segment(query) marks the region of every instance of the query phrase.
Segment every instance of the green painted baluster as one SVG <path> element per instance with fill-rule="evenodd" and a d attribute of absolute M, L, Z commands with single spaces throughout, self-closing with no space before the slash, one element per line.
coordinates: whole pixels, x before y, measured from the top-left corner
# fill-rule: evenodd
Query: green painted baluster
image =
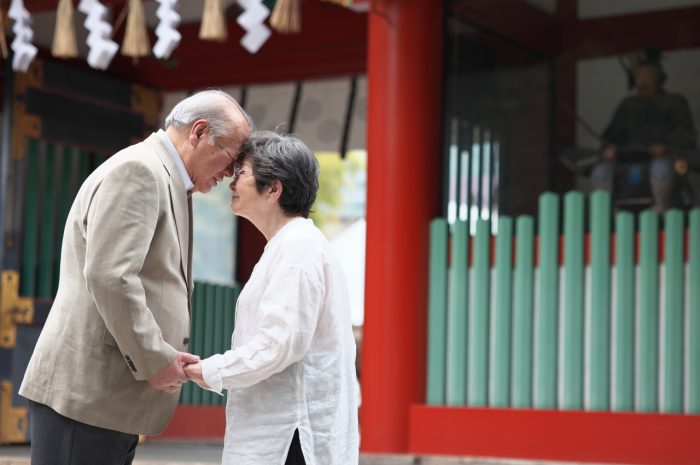
<path fill-rule="evenodd" d="M 665 265 L 665 301 L 662 327 L 664 331 L 664 371 L 662 377 L 664 385 L 664 392 L 662 411 L 666 413 L 683 413 L 683 400 L 684 383 L 683 375 L 684 363 L 684 332 L 683 328 L 684 314 L 684 264 L 683 260 L 684 234 L 683 213 L 676 209 L 668 211 L 665 215 L 665 243 L 664 247 Z"/>
<path fill-rule="evenodd" d="M 428 405 L 444 405 L 445 401 L 447 320 L 447 250 L 448 228 L 446 219 L 439 218 L 432 221 L 430 227 L 430 253 L 429 286 L 428 331 L 428 344 L 427 391 L 426 400 Z"/>
<path fill-rule="evenodd" d="M 583 387 L 584 286 L 584 195 L 578 192 L 571 192 L 565 195 L 564 224 L 564 240 L 565 298 L 562 317 L 563 331 L 563 354 L 562 369 L 563 395 L 561 408 L 565 409 L 580 410 L 584 408 Z"/>
<path fill-rule="evenodd" d="M 648 412 L 654 412 L 658 410 L 658 374 L 659 346 L 658 335 L 659 325 L 658 310 L 659 306 L 658 255 L 658 215 L 651 211 L 645 211 L 640 216 L 640 243 L 640 287 L 638 296 L 639 300 L 639 327 L 637 351 L 638 355 L 637 411 Z"/>
<path fill-rule="evenodd" d="M 225 294 L 226 288 L 222 285 L 216 285 L 214 289 L 215 293 L 214 298 L 214 306 L 215 314 L 214 318 L 215 322 L 214 334 L 211 336 L 214 340 L 214 354 L 220 354 L 226 351 L 224 347 L 224 338 L 223 329 L 225 326 L 224 322 L 225 302 Z M 215 394 L 212 397 L 214 404 L 223 404 L 223 397 Z"/>
<path fill-rule="evenodd" d="M 511 218 L 500 216 L 496 248 L 496 289 L 494 314 L 492 319 L 491 346 L 490 352 L 491 356 L 489 375 L 489 405 L 495 407 L 506 407 L 510 405 L 511 367 L 511 355 L 512 295 L 513 289 L 512 285 L 513 263 L 512 255 L 513 239 L 513 222 Z"/>
<path fill-rule="evenodd" d="M 89 152 L 81 151 L 79 155 L 78 168 L 78 176 L 77 181 L 78 189 L 82 184 L 90 173 L 90 161 L 91 155 Z"/>
<path fill-rule="evenodd" d="M 205 286 L 205 295 L 204 318 L 205 322 L 204 339 L 204 359 L 214 354 L 214 336 L 216 324 L 215 319 L 215 285 L 207 283 Z M 213 393 L 208 390 L 204 392 L 203 398 L 203 402 L 205 405 L 209 405 L 213 404 Z"/>
<path fill-rule="evenodd" d="M 206 305 L 206 284 L 199 282 L 195 282 L 195 287 L 193 293 L 193 313 L 192 317 L 193 321 L 193 329 L 191 332 L 193 339 L 191 352 L 198 355 L 202 358 L 205 358 L 205 341 L 206 337 L 205 328 L 205 317 L 207 312 Z M 194 384 L 193 389 L 192 403 L 196 405 L 204 405 L 204 393 L 206 392 Z"/>
<path fill-rule="evenodd" d="M 634 411 L 634 353 L 635 307 L 634 293 L 635 289 L 634 236 L 634 216 L 628 212 L 621 212 L 616 215 L 616 292 L 617 296 L 615 318 L 616 335 L 615 364 L 613 372 L 615 376 L 614 410 L 621 411 Z"/>
<path fill-rule="evenodd" d="M 468 406 L 486 406 L 488 393 L 488 369 L 490 285 L 490 224 L 488 220 L 478 219 L 476 227 L 476 235 L 474 245 L 473 280 L 473 300 L 469 317 L 468 362 Z"/>
<path fill-rule="evenodd" d="M 226 288 L 224 304 L 224 322 L 223 326 L 224 348 L 224 352 L 231 349 L 231 343 L 234 326 L 235 306 L 238 290 L 235 284 L 234 286 Z M 224 389 L 224 396 L 222 400 L 225 405 L 228 391 Z"/>
<path fill-rule="evenodd" d="M 195 301 L 197 294 L 198 284 L 195 282 L 193 291 L 192 312 L 190 316 L 190 323 L 189 342 L 185 350 L 196 355 L 194 348 L 195 341 L 194 328 Z M 188 382 L 183 385 L 179 403 L 185 405 L 193 405 L 194 389 L 195 384 L 192 382 Z"/>
<path fill-rule="evenodd" d="M 514 282 L 513 317 L 513 344 L 512 391 L 513 407 L 528 408 L 532 406 L 533 390 L 533 306 L 534 272 L 533 258 L 534 244 L 534 221 L 532 217 L 522 216 L 517 219 L 516 226 L 516 258 Z"/>
<path fill-rule="evenodd" d="M 43 182 L 40 190 L 42 194 L 41 207 L 41 216 L 39 236 L 39 265 L 37 275 L 37 297 L 53 298 L 54 249 L 56 206 L 56 156 L 55 146 L 51 144 L 41 143 L 44 153 L 41 158 L 44 166 Z"/>
<path fill-rule="evenodd" d="M 587 388 L 589 393 L 589 410 L 608 410 L 610 406 L 610 269 L 610 197 L 607 192 L 597 191 L 591 195 L 591 294 L 589 342 L 590 377 Z"/>
<path fill-rule="evenodd" d="M 700 328 L 700 209 L 695 209 L 690 212 L 689 242 L 689 258 L 690 266 L 688 284 L 689 282 L 689 317 L 688 326 L 693 329 L 688 332 L 689 339 L 688 344 L 689 348 L 688 413 L 695 414 L 700 414 L 700 332 L 696 329 Z"/>
<path fill-rule="evenodd" d="M 535 314 L 535 325 L 537 337 L 535 341 L 535 381 L 534 402 L 535 408 L 552 409 L 557 407 L 558 315 L 558 277 L 559 267 L 558 256 L 559 234 L 559 199 L 555 194 L 547 193 L 539 196 L 539 306 Z"/>
<path fill-rule="evenodd" d="M 453 406 L 466 406 L 467 394 L 467 326 L 468 304 L 468 227 L 466 222 L 458 220 L 455 224 L 452 241 L 449 298 L 448 321 L 447 388 L 447 404 Z"/>
<path fill-rule="evenodd" d="M 20 276 L 20 294 L 24 296 L 36 296 L 37 268 L 37 250 L 39 231 L 39 194 L 42 181 L 38 175 L 40 168 L 39 144 L 37 140 L 27 139 L 25 190 L 23 233 L 22 244 L 22 266 Z"/>
<path fill-rule="evenodd" d="M 54 270 L 53 291 L 53 295 L 57 292 L 60 269 L 60 255 L 63 235 L 67 218 L 74 198 L 74 194 L 72 190 L 73 168 L 73 150 L 65 146 L 61 152 L 61 158 L 60 189 L 55 236 Z"/>

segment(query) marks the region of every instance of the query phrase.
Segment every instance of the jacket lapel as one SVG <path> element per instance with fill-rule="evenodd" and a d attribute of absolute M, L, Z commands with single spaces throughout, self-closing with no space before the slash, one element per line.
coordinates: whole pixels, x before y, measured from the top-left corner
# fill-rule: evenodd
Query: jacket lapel
<path fill-rule="evenodd" d="M 152 134 L 143 142 L 154 149 L 167 171 L 169 175 L 168 187 L 169 191 L 170 203 L 178 237 L 180 252 L 180 265 L 183 278 L 189 289 L 192 285 L 188 281 L 188 268 L 192 265 L 188 263 L 189 251 L 189 239 L 190 235 L 188 215 L 187 196 L 184 185 L 177 169 L 175 162 L 165 146 L 162 142 L 157 134 Z"/>

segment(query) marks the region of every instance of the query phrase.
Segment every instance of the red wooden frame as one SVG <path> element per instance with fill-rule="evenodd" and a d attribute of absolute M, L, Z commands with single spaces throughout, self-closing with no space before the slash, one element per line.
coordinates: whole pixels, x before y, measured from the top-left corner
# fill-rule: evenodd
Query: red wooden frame
<path fill-rule="evenodd" d="M 213 439 L 220 440 L 224 437 L 226 421 L 224 406 L 189 406 L 179 405 L 176 409 L 172 418 L 165 431 L 155 438 L 160 439 Z"/>
<path fill-rule="evenodd" d="M 633 463 L 639 465 L 697 465 L 700 461 L 700 416 L 661 414 L 535 410 L 437 407 L 414 404 L 411 408 L 409 450 L 413 454 L 485 456 L 508 458 L 614 463 Z"/>

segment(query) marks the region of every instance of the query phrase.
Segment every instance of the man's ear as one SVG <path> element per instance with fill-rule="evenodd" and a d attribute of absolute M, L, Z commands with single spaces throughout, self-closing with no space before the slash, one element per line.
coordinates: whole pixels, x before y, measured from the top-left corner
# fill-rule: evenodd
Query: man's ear
<path fill-rule="evenodd" d="M 201 119 L 194 122 L 191 127 L 189 137 L 190 144 L 195 147 L 196 147 L 198 143 L 202 141 L 209 127 L 208 123 L 205 119 Z"/>

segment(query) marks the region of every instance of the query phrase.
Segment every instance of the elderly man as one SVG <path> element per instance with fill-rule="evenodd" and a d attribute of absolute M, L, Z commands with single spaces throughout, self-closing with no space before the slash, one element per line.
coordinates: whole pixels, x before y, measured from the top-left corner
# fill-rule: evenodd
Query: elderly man
<path fill-rule="evenodd" d="M 214 90 L 194 94 L 177 104 L 165 121 L 166 128 L 115 154 L 88 177 L 80 189 L 68 215 L 63 238 L 59 289 L 50 313 L 34 351 L 19 392 L 30 401 L 32 460 L 33 465 L 131 464 L 140 434 L 156 435 L 165 429 L 177 403 L 181 385 L 188 379 L 182 367 L 199 359 L 186 352 L 189 339 L 192 282 L 191 271 L 191 192 L 207 192 L 232 171 L 233 163 L 251 128 L 251 120 L 230 95 Z"/>

